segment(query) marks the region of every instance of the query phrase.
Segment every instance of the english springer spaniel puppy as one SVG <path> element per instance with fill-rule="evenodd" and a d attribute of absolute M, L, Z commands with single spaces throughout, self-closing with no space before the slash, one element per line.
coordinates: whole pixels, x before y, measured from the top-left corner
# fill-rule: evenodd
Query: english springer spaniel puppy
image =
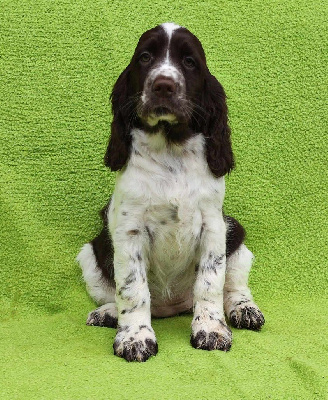
<path fill-rule="evenodd" d="M 110 201 L 102 211 L 103 228 L 99 236 L 83 246 L 77 258 L 81 266 L 89 294 L 101 306 L 88 315 L 87 325 L 118 327 L 113 347 L 116 355 L 130 361 L 145 361 L 159 351 L 150 316 L 167 317 L 193 310 L 191 345 L 197 349 L 229 351 L 233 335 L 225 320 L 225 314 L 233 327 L 259 330 L 264 323 L 264 317 L 252 298 L 247 282 L 254 254 L 243 243 L 245 230 L 234 218 L 224 215 L 223 204 L 225 189 L 224 175 L 230 172 L 234 165 L 228 122 L 226 96 L 221 85 L 208 69 L 203 48 L 199 40 L 185 28 L 171 23 L 165 23 L 146 32 L 141 36 L 131 61 L 115 83 L 111 96 L 113 116 L 111 135 L 105 157 L 105 164 L 113 171 L 118 171 L 115 189 Z"/>

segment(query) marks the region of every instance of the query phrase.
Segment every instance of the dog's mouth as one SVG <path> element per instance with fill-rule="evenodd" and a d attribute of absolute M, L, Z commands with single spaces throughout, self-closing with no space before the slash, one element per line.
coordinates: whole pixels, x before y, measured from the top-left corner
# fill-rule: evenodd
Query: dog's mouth
<path fill-rule="evenodd" d="M 153 111 L 154 115 L 158 117 L 164 116 L 170 114 L 172 114 L 172 112 L 170 108 L 162 106 L 157 106 L 159 107 L 155 107 Z"/>
<path fill-rule="evenodd" d="M 140 111 L 139 116 L 143 122 L 152 127 L 154 127 L 161 122 L 166 122 L 172 125 L 175 125 L 179 123 L 187 123 L 187 115 L 184 114 L 181 108 L 177 105 L 173 104 L 172 106 L 164 103 L 164 104 L 155 105 L 153 104 L 149 105 L 149 104 L 143 104 Z"/>

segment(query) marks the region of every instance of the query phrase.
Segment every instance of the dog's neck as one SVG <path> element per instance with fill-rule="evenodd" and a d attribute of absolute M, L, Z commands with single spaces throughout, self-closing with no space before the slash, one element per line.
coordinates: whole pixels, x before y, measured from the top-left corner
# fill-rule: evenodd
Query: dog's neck
<path fill-rule="evenodd" d="M 204 140 L 203 135 L 194 133 L 186 135 L 186 138 L 182 141 L 175 141 L 171 139 L 170 134 L 166 129 L 161 126 L 158 126 L 157 130 L 150 132 L 148 130 L 137 128 L 132 129 L 131 133 L 132 139 L 132 150 L 145 156 L 148 155 L 152 156 L 159 155 L 165 155 L 175 157 L 182 157 L 188 154 L 198 155 L 203 154 L 204 148 Z M 173 125 L 170 129 L 174 129 Z"/>
<path fill-rule="evenodd" d="M 165 146 L 169 148 L 177 146 L 179 147 L 184 146 L 186 141 L 191 138 L 198 135 L 192 127 L 191 128 L 187 122 L 176 122 L 172 123 L 164 119 L 157 122 L 156 125 L 150 125 L 146 122 L 138 118 L 138 119 L 134 124 L 134 129 L 132 129 L 132 138 L 133 136 L 133 131 L 137 129 L 138 130 L 142 131 L 149 136 L 153 136 L 155 140 L 150 139 L 151 142 L 156 142 L 164 140 L 162 144 L 155 145 L 154 150 L 165 147 Z"/>

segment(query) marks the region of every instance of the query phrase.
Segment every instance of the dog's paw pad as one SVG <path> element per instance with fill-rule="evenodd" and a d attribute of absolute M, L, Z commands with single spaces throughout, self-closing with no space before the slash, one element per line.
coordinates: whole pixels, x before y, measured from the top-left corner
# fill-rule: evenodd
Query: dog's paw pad
<path fill-rule="evenodd" d="M 253 330 L 257 331 L 261 329 L 265 322 L 264 317 L 262 313 L 256 305 L 244 305 L 246 306 L 241 306 L 231 311 L 229 318 L 231 323 L 233 327 L 241 329 L 246 329 Z"/>

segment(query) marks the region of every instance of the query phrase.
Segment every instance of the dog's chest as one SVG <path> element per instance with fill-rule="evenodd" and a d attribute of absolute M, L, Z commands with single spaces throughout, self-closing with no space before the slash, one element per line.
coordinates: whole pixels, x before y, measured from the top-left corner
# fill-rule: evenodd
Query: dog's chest
<path fill-rule="evenodd" d="M 192 284 L 194 271 L 198 256 L 197 257 L 202 229 L 202 218 L 201 211 L 196 201 L 189 196 L 189 198 L 184 191 L 184 195 L 178 196 L 171 198 L 169 202 L 154 205 L 150 204 L 146 211 L 144 220 L 150 243 L 149 250 L 149 286 L 153 297 L 173 297 L 189 289 Z"/>
<path fill-rule="evenodd" d="M 141 147 L 132 155 L 129 165 L 119 178 L 114 195 L 118 206 L 139 215 L 142 226 L 148 237 L 148 252 L 149 268 L 148 273 L 149 287 L 153 297 L 173 297 L 191 287 L 193 282 L 195 265 L 198 261 L 199 255 L 199 245 L 203 227 L 203 214 L 210 204 L 215 204 L 222 207 L 224 192 L 224 180 L 215 178 L 210 174 L 204 157 L 203 146 L 194 138 L 194 142 L 185 147 L 180 154 L 154 153 L 145 153 Z"/>

